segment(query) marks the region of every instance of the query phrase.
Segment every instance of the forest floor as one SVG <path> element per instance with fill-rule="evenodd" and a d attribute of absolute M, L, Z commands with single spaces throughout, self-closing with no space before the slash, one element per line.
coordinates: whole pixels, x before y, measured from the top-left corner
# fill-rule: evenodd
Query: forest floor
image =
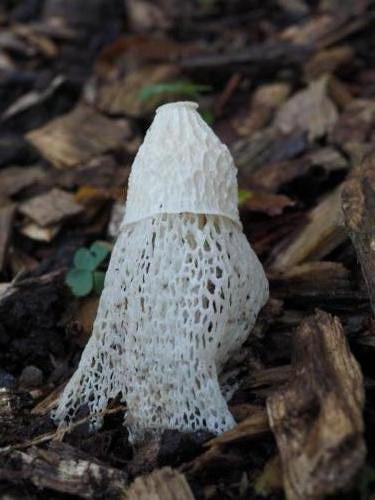
<path fill-rule="evenodd" d="M 260 498 L 319 499 L 327 497 L 365 500 L 375 497 L 375 156 L 373 149 L 375 134 L 375 3 L 371 0 L 271 0 L 267 1 L 173 0 L 7 0 L 0 2 L 0 499 L 116 498 L 143 499 L 242 499 Z M 172 430 L 134 450 L 122 423 L 125 407 L 114 400 L 105 412 L 102 430 L 90 434 L 85 409 L 69 432 L 59 432 L 49 416 L 74 370 L 91 332 L 110 249 L 119 231 L 131 163 L 159 104 L 182 99 L 198 101 L 201 114 L 229 148 L 238 167 L 240 213 L 246 235 L 264 265 L 270 284 L 270 299 L 240 354 L 226 367 L 239 386 L 229 404 L 238 425 L 218 438 L 203 431 L 185 434 Z M 84 269 L 69 287 L 65 282 L 76 252 L 95 244 L 106 250 L 106 258 L 93 269 Z"/>

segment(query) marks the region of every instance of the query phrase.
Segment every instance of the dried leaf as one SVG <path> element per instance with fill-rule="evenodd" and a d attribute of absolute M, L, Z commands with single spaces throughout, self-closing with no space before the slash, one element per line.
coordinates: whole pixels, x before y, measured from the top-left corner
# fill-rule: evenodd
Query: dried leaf
<path fill-rule="evenodd" d="M 278 112 L 275 119 L 275 126 L 283 132 L 287 134 L 297 130 L 308 132 L 308 136 L 310 141 L 320 138 L 333 129 L 338 117 L 336 109 L 334 105 L 327 95 L 327 89 L 328 81 L 327 77 L 323 77 L 318 80 L 311 82 L 308 88 L 297 93 L 286 102 Z"/>
<path fill-rule="evenodd" d="M 100 85 L 97 91 L 97 95 L 95 102 L 99 109 L 110 114 L 123 115 L 140 118 L 146 115 L 152 111 L 160 104 L 164 102 L 168 97 L 168 92 L 160 93 L 154 95 L 147 100 L 143 100 L 139 98 L 140 89 L 146 84 L 149 86 L 168 82 L 178 77 L 179 71 L 176 66 L 168 65 L 148 65 L 134 71 L 122 78 L 118 78 L 113 82 L 106 82 Z"/>

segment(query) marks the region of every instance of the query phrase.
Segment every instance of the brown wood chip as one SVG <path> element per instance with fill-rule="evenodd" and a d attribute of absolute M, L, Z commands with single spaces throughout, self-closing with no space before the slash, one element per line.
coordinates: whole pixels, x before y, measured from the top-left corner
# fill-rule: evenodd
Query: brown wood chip
<path fill-rule="evenodd" d="M 27 138 L 40 152 L 46 158 L 57 168 L 70 168 L 80 165 L 105 152 L 124 149 L 126 141 L 130 137 L 131 133 L 128 122 L 110 120 L 96 111 L 86 106 L 80 105 L 73 111 L 48 123 L 44 126 L 27 134 Z"/>
<path fill-rule="evenodd" d="M 26 215 L 38 224 L 43 227 L 58 223 L 69 217 L 77 215 L 82 212 L 83 207 L 76 202 L 74 196 L 72 194 L 56 188 L 47 193 L 37 196 L 21 204 L 19 210 L 22 214 Z"/>
<path fill-rule="evenodd" d="M 17 194 L 19 191 L 37 183 L 42 184 L 46 177 L 46 174 L 41 167 L 18 167 L 14 166 L 0 170 L 0 194 L 10 196 Z"/>
<path fill-rule="evenodd" d="M 131 500 L 194 500 L 194 496 L 184 475 L 179 472 L 168 467 L 162 469 L 156 470 L 150 475 L 138 477 L 132 484 L 127 492 L 126 499 Z"/>
<path fill-rule="evenodd" d="M 366 451 L 363 435 L 364 426 L 362 415 L 364 400 L 363 378 L 358 364 L 350 352 L 340 320 L 318 310 L 315 315 L 308 318 L 302 322 L 294 337 L 293 367 L 295 376 L 283 389 L 273 393 L 267 400 L 267 409 L 271 427 L 275 435 L 282 461 L 284 476 L 284 486 L 288 499 L 319 499 L 348 486 L 364 463 Z"/>
<path fill-rule="evenodd" d="M 367 285 L 373 311 L 375 314 L 375 155 L 373 154 L 365 159 L 360 167 L 353 172 L 353 177 L 346 182 L 342 191 L 342 205 L 345 218 L 346 227 L 355 249 L 362 268 L 362 272 Z"/>
<path fill-rule="evenodd" d="M 269 432 L 269 425 L 266 414 L 263 408 L 258 408 L 252 415 L 248 417 L 232 429 L 214 438 L 204 445 L 210 448 L 236 442 L 242 439 L 252 439 L 257 438 Z"/>
<path fill-rule="evenodd" d="M 127 480 L 127 473 L 105 465 L 72 447 L 62 443 L 52 442 L 47 449 L 32 447 L 26 452 L 20 451 L 14 451 L 2 461 L 0 456 L 0 480 L 21 481 L 28 480 L 40 489 L 47 488 L 57 491 L 89 499 L 98 497 L 105 498 L 113 498 L 125 491 Z"/>
<path fill-rule="evenodd" d="M 284 243 L 285 247 L 282 249 L 276 248 L 274 252 L 275 257 L 271 267 L 276 270 L 286 269 L 297 265 L 309 260 L 317 260 L 323 258 L 346 239 L 345 231 L 340 226 L 341 211 L 340 200 L 340 188 L 332 193 L 321 201 L 315 208 L 311 210 L 309 215 L 310 221 L 303 229 L 293 236 L 288 238 Z"/>

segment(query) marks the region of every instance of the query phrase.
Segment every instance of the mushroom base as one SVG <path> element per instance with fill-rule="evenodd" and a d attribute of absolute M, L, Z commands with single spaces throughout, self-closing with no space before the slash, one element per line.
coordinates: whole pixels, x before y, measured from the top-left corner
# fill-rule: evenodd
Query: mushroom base
<path fill-rule="evenodd" d="M 184 214 L 162 214 L 125 226 L 114 247 L 92 335 L 84 351 L 78 368 L 65 389 L 53 418 L 62 425 L 69 425 L 80 407 L 88 404 L 93 428 L 101 427 L 102 413 L 110 399 L 120 395 L 127 406 L 125 424 L 129 429 L 131 442 L 141 442 L 147 432 L 160 434 L 166 429 L 189 431 L 205 429 L 217 434 L 233 427 L 235 423 L 220 389 L 218 375 L 227 361 L 243 344 L 255 322 L 257 314 L 268 298 L 268 283 L 260 263 L 237 224 L 224 216 Z"/>

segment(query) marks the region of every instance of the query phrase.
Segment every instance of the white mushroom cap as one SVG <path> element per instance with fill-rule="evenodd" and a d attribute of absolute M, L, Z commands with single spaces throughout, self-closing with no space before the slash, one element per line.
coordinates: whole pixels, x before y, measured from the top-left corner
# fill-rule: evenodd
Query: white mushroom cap
<path fill-rule="evenodd" d="M 136 156 L 129 179 L 126 208 L 123 224 L 129 224 L 160 213 L 181 213 L 186 212 L 202 214 L 214 214 L 228 217 L 241 227 L 237 203 L 238 199 L 237 172 L 233 159 L 228 149 L 219 139 L 196 111 L 198 105 L 193 102 L 177 102 L 163 105 L 157 109 L 155 118 L 146 135 L 145 139 Z"/>

